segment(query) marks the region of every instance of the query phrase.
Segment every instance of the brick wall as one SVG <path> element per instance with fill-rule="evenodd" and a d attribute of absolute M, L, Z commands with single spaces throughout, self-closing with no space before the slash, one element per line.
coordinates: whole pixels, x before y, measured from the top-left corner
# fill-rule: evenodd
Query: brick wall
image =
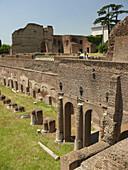
<path fill-rule="evenodd" d="M 1 58 L 0 61 L 0 65 L 8 66 L 17 67 L 28 69 L 39 71 L 43 72 L 47 72 L 58 73 L 58 68 L 59 62 L 55 61 L 57 62 L 51 61 L 45 61 L 37 60 L 21 59 L 11 59 Z"/>
<path fill-rule="evenodd" d="M 81 85 L 83 88 L 83 94 L 81 98 L 85 101 L 99 105 L 103 107 L 108 107 L 108 103 L 106 99 L 106 92 L 108 92 L 111 96 L 110 92 L 110 88 L 111 88 L 110 84 L 111 78 L 114 75 L 120 75 L 121 83 L 121 90 L 123 105 L 123 110 L 128 111 L 128 103 L 127 105 L 128 97 L 127 93 L 128 89 L 127 83 L 128 81 L 128 74 L 127 76 L 128 71 L 128 67 L 127 63 L 118 63 L 102 61 L 76 60 L 63 59 L 60 63 L 59 65 L 58 76 L 58 80 L 63 83 L 63 91 L 65 95 L 72 96 L 80 97 L 80 93 L 79 90 Z M 114 102 L 111 106 L 111 107 L 115 107 L 115 103 Z M 108 96 L 108 101 L 110 97 L 110 96 Z"/>

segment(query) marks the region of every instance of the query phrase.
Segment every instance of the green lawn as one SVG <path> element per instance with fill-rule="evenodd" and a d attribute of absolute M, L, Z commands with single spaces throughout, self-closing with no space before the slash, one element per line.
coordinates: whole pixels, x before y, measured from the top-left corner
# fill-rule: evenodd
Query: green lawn
<path fill-rule="evenodd" d="M 102 57 L 103 55 L 103 53 L 89 53 L 89 56 L 98 56 Z"/>
<path fill-rule="evenodd" d="M 35 99 L 34 99 L 29 96 L 25 96 L 24 94 L 16 93 L 12 92 L 11 89 L 9 89 L 1 85 L 0 84 L 0 89 L 4 95 L 12 100 L 12 102 L 16 102 L 16 103 L 25 107 L 26 112 L 22 113 L 13 113 L 13 110 L 9 109 L 7 109 L 7 105 L 3 105 L 3 104 L 0 100 L 0 170 L 17 169 L 23 170 L 22 169 L 28 170 L 31 169 L 55 170 L 60 169 L 60 161 L 56 161 L 43 150 L 37 143 L 40 141 L 53 151 L 58 155 L 61 156 L 73 150 L 74 146 L 73 143 L 71 143 L 59 144 L 55 142 L 55 137 L 56 139 L 55 133 L 47 134 L 36 134 L 36 130 L 38 129 L 42 129 L 42 126 L 31 126 L 30 123 L 30 118 L 26 119 L 20 119 L 21 115 L 28 113 L 31 113 L 32 109 L 37 108 L 42 109 L 44 117 L 50 116 L 51 117 L 56 119 L 57 118 L 57 114 L 56 110 L 53 106 L 49 106 L 42 102 L 43 101 L 36 103 L 38 104 L 33 104 L 33 102 L 37 100 Z"/>

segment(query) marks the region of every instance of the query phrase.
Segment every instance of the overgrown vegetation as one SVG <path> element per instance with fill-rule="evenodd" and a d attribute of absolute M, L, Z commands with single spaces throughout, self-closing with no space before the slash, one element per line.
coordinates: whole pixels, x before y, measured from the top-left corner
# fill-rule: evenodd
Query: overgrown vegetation
<path fill-rule="evenodd" d="M 89 35 L 91 36 L 87 36 L 89 42 L 93 43 L 91 44 L 96 44 L 96 46 L 97 46 L 102 43 L 102 39 L 103 35 L 95 35 L 97 36 Z"/>
<path fill-rule="evenodd" d="M 108 42 L 104 42 L 106 43 L 103 43 L 97 46 L 97 51 L 101 53 L 105 52 L 106 53 L 108 49 Z"/>
<path fill-rule="evenodd" d="M 8 54 L 10 50 L 10 45 L 3 44 L 2 46 L 1 44 L 0 50 L 0 54 Z"/>
<path fill-rule="evenodd" d="M 52 169 L 56 169 L 54 170 L 60 169 L 60 161 L 56 161 L 43 150 L 40 147 L 37 143 L 40 141 L 58 155 L 61 156 L 73 150 L 74 146 L 73 143 L 69 143 L 59 144 L 55 142 L 56 135 L 55 133 L 47 134 L 36 134 L 36 130 L 38 129 L 42 129 L 44 127 L 37 125 L 39 126 L 31 126 L 30 123 L 30 118 L 26 119 L 20 119 L 21 115 L 27 114 L 31 113 L 32 109 L 37 108 L 42 109 L 43 111 L 43 117 L 45 117 L 49 116 L 55 119 L 56 121 L 57 116 L 57 112 L 55 108 L 53 106 L 49 106 L 42 101 L 41 102 L 37 102 L 37 104 L 32 104 L 37 100 L 29 96 L 25 96 L 24 94 L 16 93 L 12 92 L 11 89 L 9 89 L 1 85 L 0 84 L 0 89 L 4 95 L 12 100 L 12 102 L 15 102 L 19 105 L 23 105 L 25 108 L 26 112 L 22 113 L 13 113 L 13 109 L 6 109 L 7 105 L 3 105 L 1 101 L 0 102 L 0 169 L 21 169 L 19 170 L 25 169 L 29 169 L 33 170 L 38 169 L 46 169 L 44 170 Z"/>

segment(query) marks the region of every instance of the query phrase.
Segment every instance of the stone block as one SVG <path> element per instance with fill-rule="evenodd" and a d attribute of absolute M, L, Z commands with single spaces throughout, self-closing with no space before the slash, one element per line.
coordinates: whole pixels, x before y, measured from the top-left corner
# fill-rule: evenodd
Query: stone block
<path fill-rule="evenodd" d="M 25 110 L 23 106 L 18 106 L 15 108 L 15 112 L 25 112 Z"/>
<path fill-rule="evenodd" d="M 44 119 L 43 126 L 43 130 L 46 130 L 51 133 L 56 131 L 55 124 L 55 120 L 49 117 L 47 117 Z M 47 129 L 46 127 L 47 125 Z"/>
<path fill-rule="evenodd" d="M 9 104 L 8 107 L 9 108 L 11 108 L 12 109 L 17 107 L 17 104 L 13 102 Z"/>
<path fill-rule="evenodd" d="M 43 133 L 47 133 L 48 131 L 48 122 L 49 121 L 45 120 L 43 122 L 43 127 L 42 131 Z"/>
<path fill-rule="evenodd" d="M 43 123 L 43 114 L 42 110 L 38 109 L 34 109 L 33 111 L 32 109 L 31 120 L 31 125 L 38 124 L 38 125 L 42 125 Z"/>
<path fill-rule="evenodd" d="M 3 101 L 3 104 L 7 104 L 11 103 L 11 100 L 7 98 L 8 99 L 4 99 Z"/>
<path fill-rule="evenodd" d="M 0 97 L 0 101 L 3 101 L 6 97 L 7 96 L 1 95 Z"/>
<path fill-rule="evenodd" d="M 43 115 L 42 110 L 38 109 L 36 111 L 37 123 L 38 125 L 42 125 L 43 123 Z"/>

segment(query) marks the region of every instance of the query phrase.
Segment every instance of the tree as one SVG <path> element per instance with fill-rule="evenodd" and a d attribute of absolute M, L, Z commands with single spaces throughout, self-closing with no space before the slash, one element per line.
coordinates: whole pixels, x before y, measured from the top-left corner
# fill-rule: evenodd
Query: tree
<path fill-rule="evenodd" d="M 2 44 L 1 40 L 0 39 L 0 48 Z"/>
<path fill-rule="evenodd" d="M 106 53 L 108 49 L 108 42 L 105 42 L 100 45 L 98 46 L 97 47 L 98 52 L 102 53 L 105 52 Z"/>
<path fill-rule="evenodd" d="M 110 32 L 114 25 L 116 25 L 120 20 L 118 18 L 119 15 L 123 13 L 128 13 L 128 10 L 119 10 L 124 6 L 122 5 L 110 4 L 108 5 L 107 5 L 103 7 L 98 11 L 97 10 L 98 16 L 105 15 L 101 17 L 100 17 L 95 20 L 93 24 L 95 25 L 96 24 L 101 23 L 102 26 L 106 26 L 107 24 L 108 28 L 108 36 Z"/>
<path fill-rule="evenodd" d="M 8 54 L 10 50 L 10 45 L 3 44 L 0 48 L 0 54 Z"/>

